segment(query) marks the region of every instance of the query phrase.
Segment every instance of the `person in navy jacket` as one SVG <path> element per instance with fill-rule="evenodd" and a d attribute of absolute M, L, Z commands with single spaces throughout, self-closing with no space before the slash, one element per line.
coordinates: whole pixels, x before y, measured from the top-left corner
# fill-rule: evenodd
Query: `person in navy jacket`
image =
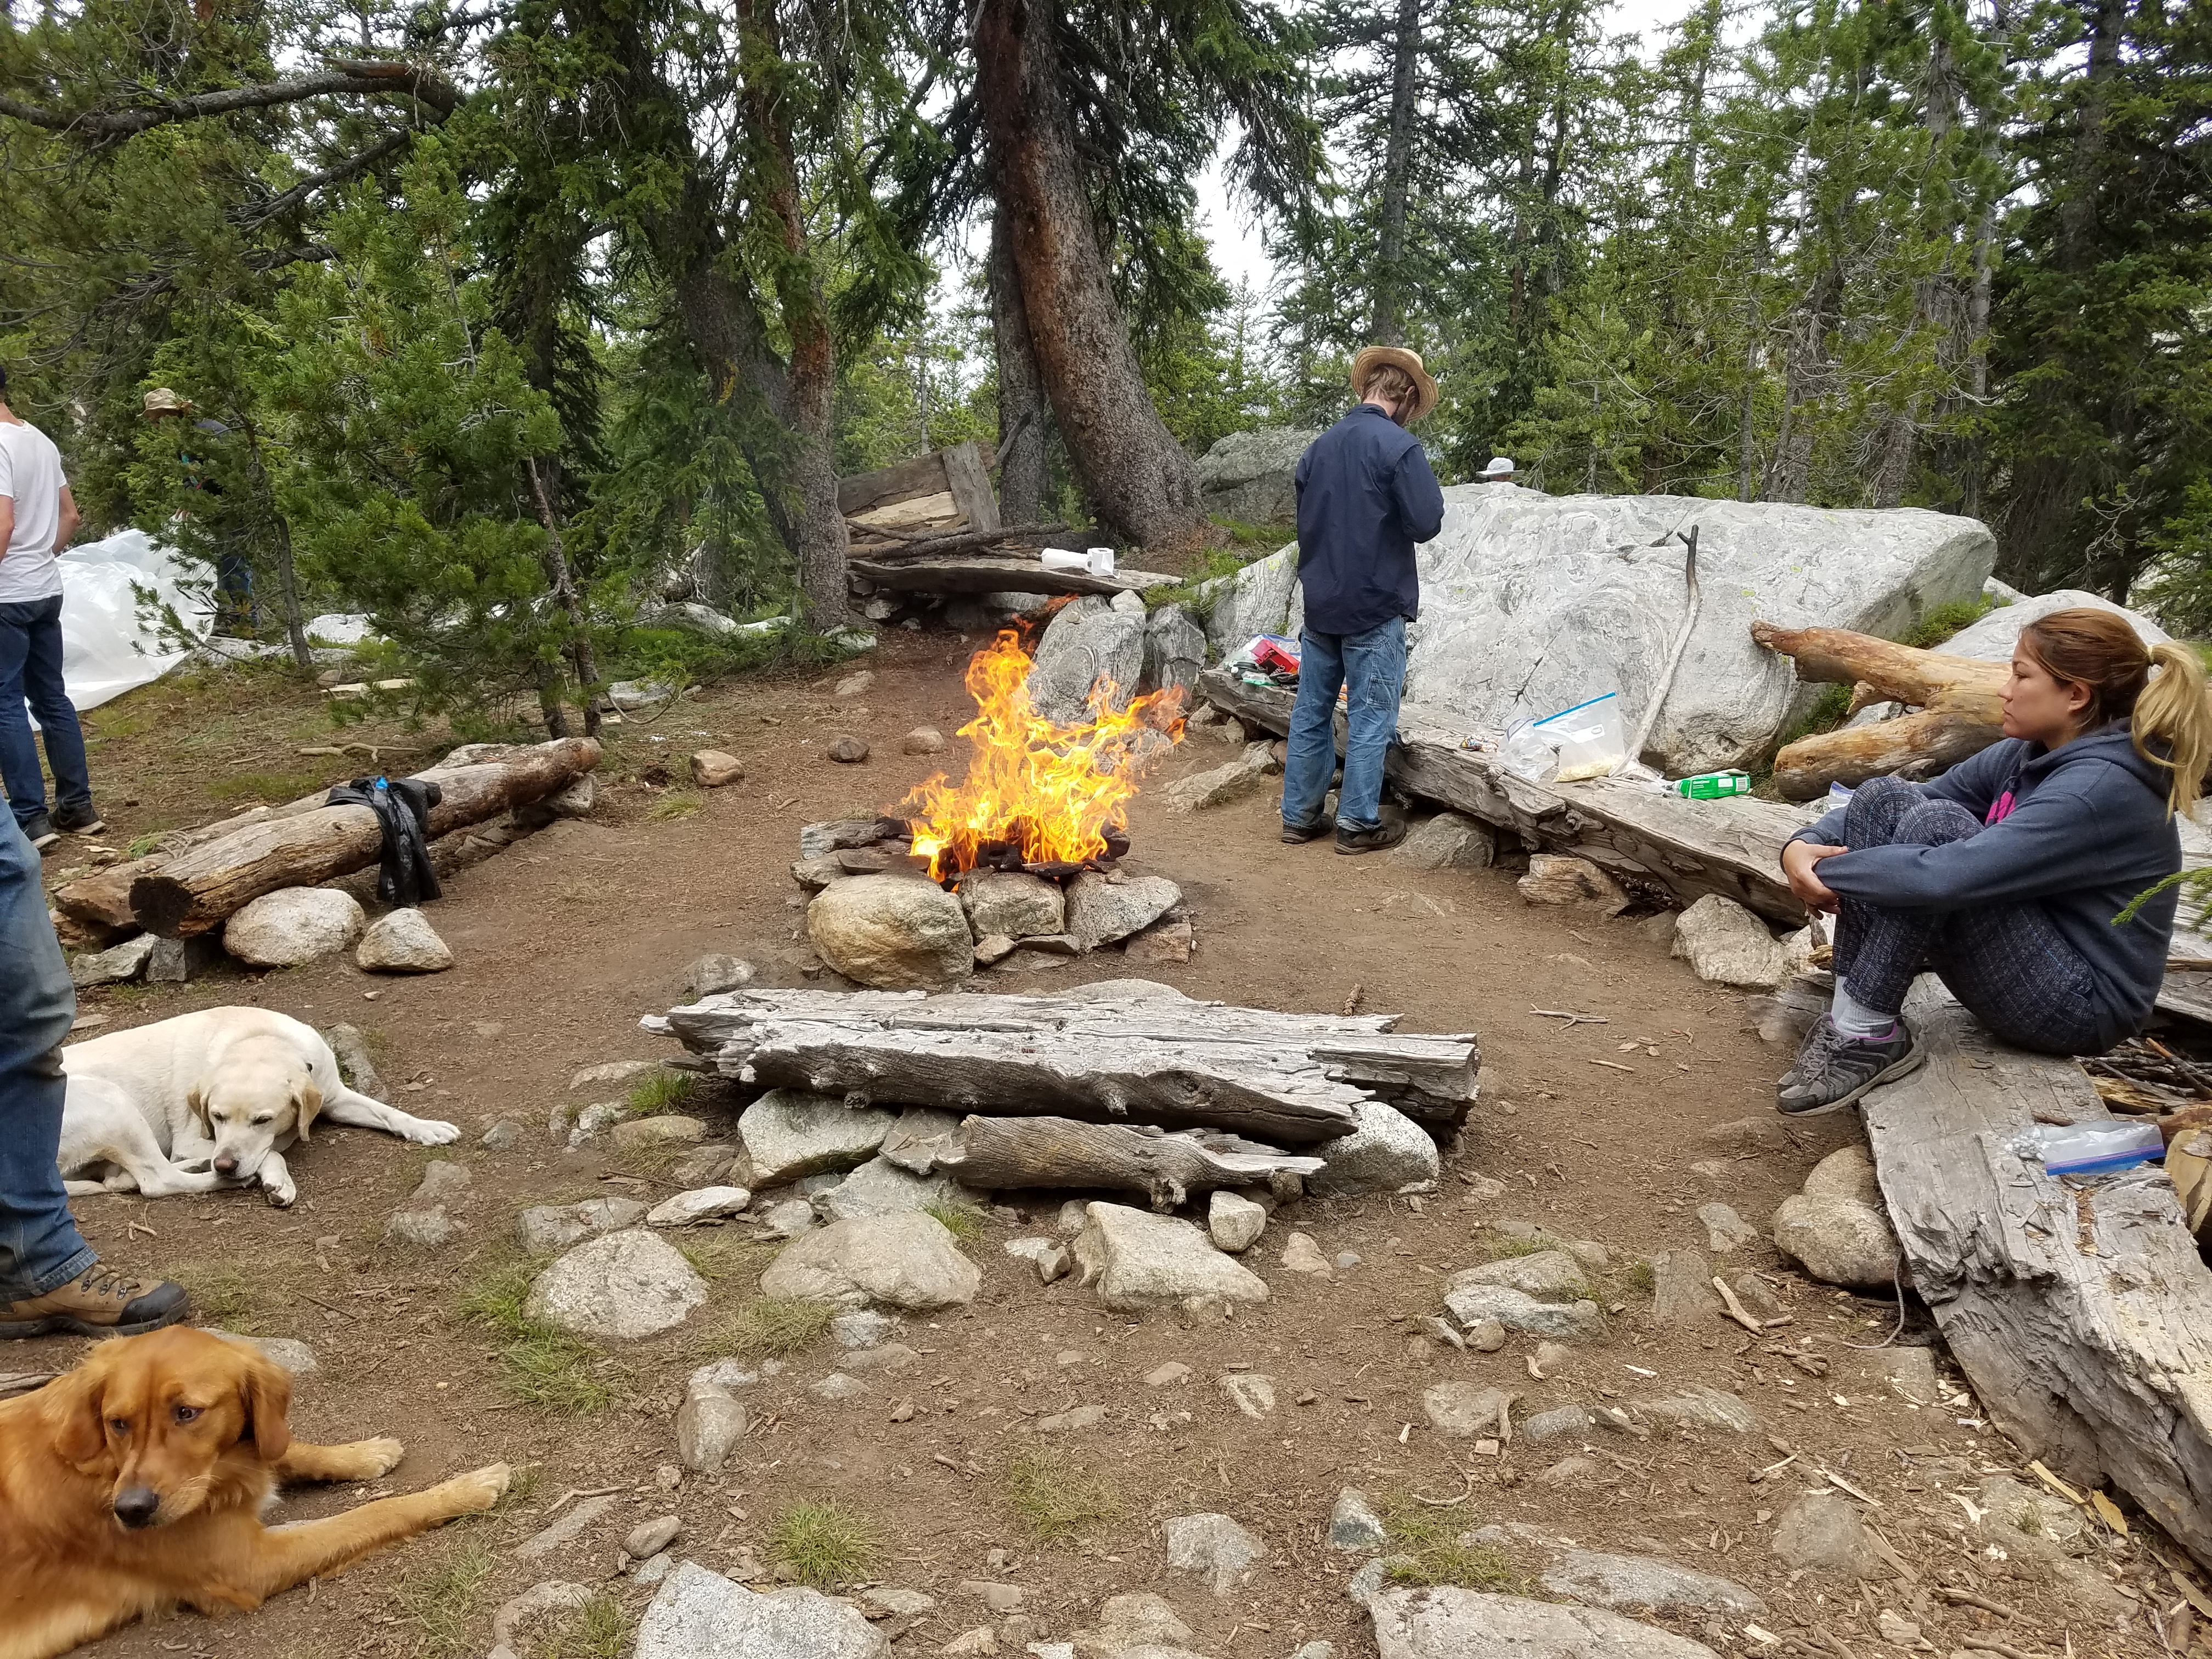
<path fill-rule="evenodd" d="M 1351 383 L 1361 403 L 1307 448 L 1296 470 L 1300 580 L 1304 599 L 1298 690 L 1288 742 L 1282 809 L 1284 842 L 1301 844 L 1333 832 L 1339 854 L 1360 854 L 1395 844 L 1407 832 L 1403 815 L 1381 805 L 1385 756 L 1395 732 L 1406 665 L 1406 624 L 1418 615 L 1419 597 L 1413 547 L 1438 535 L 1444 511 L 1441 491 L 1419 441 L 1405 428 L 1434 409 L 1438 390 L 1416 353 L 1395 346 L 1370 346 L 1354 358 Z M 1340 688 L 1346 693 L 1349 724 L 1337 813 L 1333 824 L 1322 814 L 1337 757 L 1334 720 Z"/>

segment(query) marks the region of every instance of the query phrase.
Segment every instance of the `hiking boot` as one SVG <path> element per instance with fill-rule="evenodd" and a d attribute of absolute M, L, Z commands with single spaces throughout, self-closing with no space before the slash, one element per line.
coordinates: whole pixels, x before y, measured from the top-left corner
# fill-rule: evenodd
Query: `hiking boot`
<path fill-rule="evenodd" d="M 27 822 L 21 823 L 19 827 L 34 849 L 42 852 L 57 843 L 60 838 L 59 832 L 55 830 L 47 814 L 41 812 Z"/>
<path fill-rule="evenodd" d="M 96 1263 L 78 1279 L 40 1297 L 19 1300 L 0 1309 L 0 1339 L 23 1339 L 61 1332 L 94 1337 L 139 1334 L 173 1324 L 185 1315 L 188 1297 L 184 1287 L 173 1282 L 136 1279 Z"/>
<path fill-rule="evenodd" d="M 1381 811 L 1379 823 L 1372 828 L 1362 830 L 1349 830 L 1340 826 L 1336 830 L 1335 850 L 1341 854 L 1357 854 L 1389 848 L 1402 841 L 1409 830 L 1405 813 L 1395 808 L 1385 806 Z"/>
<path fill-rule="evenodd" d="M 90 801 L 81 805 L 65 804 L 58 805 L 50 816 L 52 827 L 63 834 L 88 835 L 99 833 L 106 829 L 105 822 Z"/>
<path fill-rule="evenodd" d="M 1331 821 L 1326 817 L 1320 817 L 1302 825 L 1295 825 L 1285 821 L 1282 827 L 1281 840 L 1284 844 L 1304 844 L 1328 836 L 1333 828 Z"/>
<path fill-rule="evenodd" d="M 1876 1086 L 1900 1079 L 1917 1068 L 1925 1058 L 1903 1019 L 1896 1020 L 1887 1036 L 1871 1038 L 1851 1037 L 1840 1031 L 1826 1014 L 1808 1032 L 1796 1065 L 1778 1084 L 1777 1110 L 1788 1116 L 1806 1117 L 1824 1115 L 1853 1104 Z"/>

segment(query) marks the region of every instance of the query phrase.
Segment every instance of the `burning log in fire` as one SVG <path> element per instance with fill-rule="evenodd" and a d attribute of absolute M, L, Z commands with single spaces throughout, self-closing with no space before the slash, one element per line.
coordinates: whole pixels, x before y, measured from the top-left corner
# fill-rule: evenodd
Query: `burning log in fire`
<path fill-rule="evenodd" d="M 1087 720 L 1062 726 L 1042 717 L 1032 708 L 1027 683 L 1033 659 L 1011 629 L 971 659 L 964 680 L 979 713 L 957 732 L 973 749 L 966 777 L 954 785 L 942 774 L 919 786 L 898 812 L 913 823 L 912 851 L 941 882 L 979 866 L 1026 869 L 1062 878 L 1085 867 L 1108 867 L 1127 850 L 1125 804 L 1138 793 L 1138 779 L 1183 738 L 1186 691 L 1179 686 L 1142 696 L 1119 708 L 1121 689 L 1103 677 L 1091 689 Z"/>

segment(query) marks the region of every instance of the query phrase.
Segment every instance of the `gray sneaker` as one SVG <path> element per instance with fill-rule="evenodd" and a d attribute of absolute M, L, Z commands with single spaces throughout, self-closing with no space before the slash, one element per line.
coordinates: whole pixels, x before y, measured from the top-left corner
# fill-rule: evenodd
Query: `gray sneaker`
<path fill-rule="evenodd" d="M 21 830 L 34 849 L 42 852 L 56 844 L 60 840 L 60 834 L 54 827 L 48 815 L 41 812 L 27 822 L 20 823 Z"/>
<path fill-rule="evenodd" d="M 1777 1110 L 1793 1118 L 1821 1115 L 1852 1105 L 1876 1086 L 1900 1079 L 1917 1068 L 1925 1058 L 1903 1019 L 1897 1020 L 1889 1036 L 1859 1039 L 1844 1035 L 1825 1013 L 1808 1031 L 1794 1066 L 1778 1084 Z"/>

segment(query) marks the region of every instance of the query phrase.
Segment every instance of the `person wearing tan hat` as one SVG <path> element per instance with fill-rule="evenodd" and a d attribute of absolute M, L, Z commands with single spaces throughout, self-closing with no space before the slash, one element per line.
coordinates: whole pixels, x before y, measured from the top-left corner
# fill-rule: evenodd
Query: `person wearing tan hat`
<path fill-rule="evenodd" d="M 1282 806 L 1284 842 L 1301 844 L 1333 832 L 1339 854 L 1359 854 L 1393 845 L 1407 833 L 1403 815 L 1382 805 L 1384 761 L 1396 727 L 1406 665 L 1405 625 L 1418 614 L 1419 589 L 1413 548 L 1439 533 L 1444 509 L 1441 492 L 1419 441 L 1405 428 L 1435 408 L 1438 389 L 1417 354 L 1401 347 L 1378 345 L 1362 349 L 1352 364 L 1352 386 L 1361 403 L 1310 446 L 1296 467 L 1300 581 L 1304 599 L 1299 684 L 1289 739 Z M 1349 726 L 1334 824 L 1322 814 L 1336 758 L 1334 720 L 1340 688 L 1346 693 Z"/>

